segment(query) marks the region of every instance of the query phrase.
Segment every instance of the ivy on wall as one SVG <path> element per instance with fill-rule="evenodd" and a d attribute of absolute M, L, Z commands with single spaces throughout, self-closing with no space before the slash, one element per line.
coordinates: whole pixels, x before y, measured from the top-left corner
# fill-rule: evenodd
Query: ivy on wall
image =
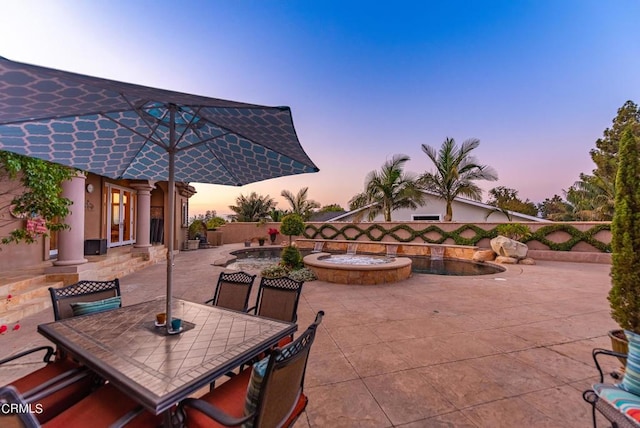
<path fill-rule="evenodd" d="M 349 224 L 336 226 L 330 223 L 326 223 L 319 226 L 307 224 L 304 234 L 304 238 L 332 240 L 336 239 L 349 240 L 357 240 L 362 237 L 375 242 L 381 241 L 386 237 L 390 237 L 398 242 L 409 243 L 417 239 L 432 244 L 442 244 L 450 238 L 457 245 L 475 246 L 483 239 L 492 239 L 498 235 L 496 228 L 486 230 L 472 224 L 466 224 L 452 231 L 446 231 L 435 225 L 431 225 L 423 229 L 414 229 L 408 225 L 404 224 L 397 225 L 387 229 L 378 224 L 372 224 L 364 228 L 354 224 Z M 610 224 L 598 224 L 583 232 L 570 224 L 558 223 L 542 227 L 521 241 L 524 242 L 537 241 L 556 251 L 571 251 L 575 245 L 581 242 L 587 243 L 603 252 L 611 252 L 611 244 L 602 242 L 596 239 L 595 235 L 604 230 L 610 230 Z M 558 232 L 564 232 L 571 236 L 569 240 L 560 243 L 547 239 L 548 235 Z M 466 238 L 462 235 L 468 235 L 471 230 L 474 235 Z M 435 234 L 440 236 L 435 239 L 428 237 Z"/>

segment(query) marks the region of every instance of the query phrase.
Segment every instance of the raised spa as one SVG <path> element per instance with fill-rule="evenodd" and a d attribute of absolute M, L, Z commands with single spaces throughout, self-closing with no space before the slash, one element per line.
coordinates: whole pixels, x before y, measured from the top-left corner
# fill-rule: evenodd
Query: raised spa
<path fill-rule="evenodd" d="M 319 280 L 336 283 L 364 285 L 370 285 L 396 282 L 409 278 L 411 274 L 411 259 L 405 257 L 389 258 L 381 256 L 342 254 L 338 255 L 332 255 L 328 253 L 314 253 L 303 258 L 306 266 L 314 271 Z"/>

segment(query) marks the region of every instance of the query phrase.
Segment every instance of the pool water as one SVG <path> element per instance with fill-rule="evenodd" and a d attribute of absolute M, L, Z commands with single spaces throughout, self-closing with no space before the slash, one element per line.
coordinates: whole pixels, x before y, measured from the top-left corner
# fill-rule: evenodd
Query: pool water
<path fill-rule="evenodd" d="M 240 250 L 230 253 L 236 257 L 236 259 L 225 266 L 229 269 L 251 271 L 255 270 L 259 271 L 269 266 L 279 263 L 281 250 L 278 248 L 272 248 L 268 249 L 252 249 Z"/>
<path fill-rule="evenodd" d="M 362 266 L 384 264 L 388 263 L 392 259 L 382 256 L 362 255 L 340 254 L 334 254 L 329 257 L 323 258 L 321 260 L 328 263 L 342 264 Z"/>
<path fill-rule="evenodd" d="M 417 273 L 442 275 L 463 276 L 494 274 L 503 272 L 504 268 L 491 264 L 487 264 L 455 259 L 449 259 L 433 260 L 428 257 L 412 257 L 412 272 Z"/>

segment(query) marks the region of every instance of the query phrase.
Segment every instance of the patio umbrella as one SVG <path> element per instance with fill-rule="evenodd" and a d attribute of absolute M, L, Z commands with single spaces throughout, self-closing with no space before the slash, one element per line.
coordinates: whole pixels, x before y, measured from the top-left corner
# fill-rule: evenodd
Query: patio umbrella
<path fill-rule="evenodd" d="M 270 107 L 212 98 L 147 87 L 16 62 L 0 57 L 0 149 L 65 165 L 115 179 L 144 179 L 168 182 L 169 202 L 168 221 L 170 225 L 167 261 L 166 316 L 171 319 L 175 208 L 175 182 L 196 182 L 238 186 L 277 177 L 319 171 L 299 143 L 293 124 L 290 107 Z"/>

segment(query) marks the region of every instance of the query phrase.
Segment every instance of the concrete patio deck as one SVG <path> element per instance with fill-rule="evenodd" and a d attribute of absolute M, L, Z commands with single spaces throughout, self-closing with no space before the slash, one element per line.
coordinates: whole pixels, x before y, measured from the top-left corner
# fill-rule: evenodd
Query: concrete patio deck
<path fill-rule="evenodd" d="M 591 424 L 590 407 L 582 401 L 581 392 L 598 378 L 591 357 L 591 348 L 610 347 L 607 331 L 617 326 L 610 317 L 606 296 L 610 286 L 609 265 L 539 261 L 535 266 L 509 266 L 505 273 L 473 277 L 452 277 L 420 274 L 400 283 L 369 286 L 352 286 L 315 281 L 305 283 L 299 309 L 299 330 L 303 331 L 320 308 L 326 312 L 310 357 L 305 384 L 309 405 L 295 427 L 493 427 L 585 427 Z M 211 265 L 231 248 L 240 247 L 227 245 L 217 248 L 179 253 L 175 265 L 174 296 L 202 302 L 211 297 L 218 274 L 225 268 Z M 166 266 L 162 263 L 121 278 L 124 305 L 130 305 L 164 293 Z M 0 359 L 33 346 L 48 343 L 35 331 L 38 324 L 54 320 L 51 311 L 47 310 L 22 320 L 20 329 L 0 335 Z M 0 386 L 38 367 L 39 363 L 33 359 L 31 363 L 0 367 Z M 608 368 L 617 367 L 613 360 Z"/>

